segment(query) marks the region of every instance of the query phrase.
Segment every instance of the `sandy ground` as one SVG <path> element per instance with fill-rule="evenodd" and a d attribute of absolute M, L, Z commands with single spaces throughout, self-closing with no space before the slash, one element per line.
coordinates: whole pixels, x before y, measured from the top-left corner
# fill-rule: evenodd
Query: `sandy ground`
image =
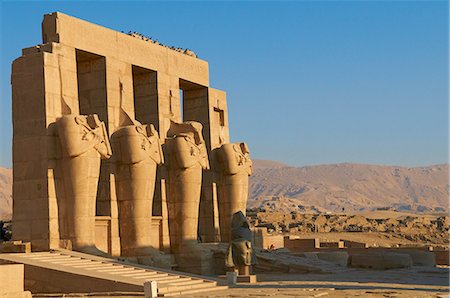
<path fill-rule="evenodd" d="M 449 268 L 414 267 L 410 269 L 401 269 L 380 271 L 360 269 L 349 269 L 338 274 L 279 274 L 275 275 L 267 274 L 258 275 L 258 284 L 240 284 L 234 287 L 219 291 L 201 293 L 177 297 L 339 297 L 449 297 Z M 119 297 L 145 297 L 139 293 L 123 293 L 93 294 L 86 295 L 67 295 L 61 296 L 53 295 L 45 296 L 37 295 L 34 297 L 100 297 L 104 298 Z"/>
<path fill-rule="evenodd" d="M 380 271 L 356 269 L 349 269 L 345 272 L 337 274 L 304 274 L 294 275 L 290 274 L 280 275 L 271 275 L 263 274 L 258 276 L 259 280 L 258 284 L 252 285 L 242 285 L 220 292 L 194 295 L 190 297 L 447 297 L 449 293 L 449 268 L 441 268 L 415 267 L 411 269 L 404 269 Z"/>

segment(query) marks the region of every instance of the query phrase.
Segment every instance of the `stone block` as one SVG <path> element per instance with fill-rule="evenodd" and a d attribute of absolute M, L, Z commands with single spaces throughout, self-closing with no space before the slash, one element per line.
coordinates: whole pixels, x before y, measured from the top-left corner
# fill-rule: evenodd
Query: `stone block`
<path fill-rule="evenodd" d="M 256 283 L 257 281 L 257 276 L 255 275 L 238 275 L 237 278 L 237 283 Z"/>
<path fill-rule="evenodd" d="M 0 298 L 32 298 L 32 295 L 30 291 L 23 291 L 21 292 L 17 292 L 5 293 L 1 293 L 0 291 Z"/>
<path fill-rule="evenodd" d="M 450 261 L 449 250 L 435 250 L 433 253 L 435 254 L 436 260 L 436 264 L 439 265 L 445 265 L 449 266 L 450 265 Z"/>
<path fill-rule="evenodd" d="M 362 268 L 375 269 L 381 270 L 385 269 L 408 268 L 412 266 L 413 262 L 411 256 L 407 254 L 399 253 L 379 253 L 375 254 L 355 254 L 350 256 L 350 267 Z"/>
<path fill-rule="evenodd" d="M 144 292 L 145 298 L 152 298 L 157 297 L 157 282 L 155 281 L 145 281 L 144 284 Z"/>
<path fill-rule="evenodd" d="M 335 242 L 320 242 L 320 248 L 344 248 L 344 242 L 342 241 L 339 241 Z"/>
<path fill-rule="evenodd" d="M 431 252 L 416 250 L 402 250 L 401 253 L 403 254 L 407 254 L 412 257 L 412 261 L 414 266 L 423 266 L 434 267 L 436 264 L 436 257 L 435 253 Z"/>
<path fill-rule="evenodd" d="M 19 293 L 24 291 L 24 264 L 0 264 L 0 278 L 1 284 L 0 291 L 0 295 L 6 293 Z"/>
<path fill-rule="evenodd" d="M 21 241 L 8 241 L 6 242 L 1 242 L 0 245 L 0 253 L 30 253 L 31 251 L 31 244 L 30 242 L 26 242 L 22 243 Z"/>
<path fill-rule="evenodd" d="M 345 240 L 340 240 L 344 243 L 344 247 L 347 248 L 367 248 L 370 246 L 366 243 L 353 241 Z"/>
<path fill-rule="evenodd" d="M 305 257 L 314 258 L 321 260 L 339 265 L 345 267 L 348 265 L 349 260 L 349 256 L 347 252 L 342 252 L 338 251 L 340 252 L 306 252 L 304 253 Z"/>
<path fill-rule="evenodd" d="M 308 239 L 300 239 L 285 237 L 284 240 L 284 247 L 290 248 L 293 249 L 315 248 L 320 248 L 321 243 L 319 239 L 318 238 Z"/>

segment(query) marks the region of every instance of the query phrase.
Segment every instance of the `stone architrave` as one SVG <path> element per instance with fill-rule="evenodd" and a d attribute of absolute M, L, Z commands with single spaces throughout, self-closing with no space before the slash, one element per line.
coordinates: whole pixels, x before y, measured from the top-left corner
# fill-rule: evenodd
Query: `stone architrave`
<path fill-rule="evenodd" d="M 112 141 L 114 156 L 117 167 L 117 188 L 121 250 L 121 256 L 143 256 L 152 254 L 153 250 L 150 249 L 152 243 L 151 234 L 152 206 L 155 186 L 157 166 L 163 164 L 163 158 L 161 146 L 158 133 L 152 124 L 148 125 L 142 125 L 135 120 L 135 125 L 129 125 L 119 128 L 112 136 Z"/>
<path fill-rule="evenodd" d="M 222 145 L 217 151 L 216 155 L 217 169 L 221 173 L 220 178 L 218 202 L 220 231 L 222 242 L 230 242 L 230 226 L 232 217 L 236 212 L 240 211 L 245 215 L 248 195 L 248 178 L 252 173 L 252 162 L 250 158 L 248 147 L 246 143 L 232 143 Z"/>
<path fill-rule="evenodd" d="M 61 167 L 63 176 L 65 196 L 58 201 L 60 214 L 64 214 L 62 223 L 65 228 L 66 234 L 63 238 L 70 240 L 72 249 L 83 252 L 95 254 L 103 254 L 95 247 L 95 229 L 96 199 L 99 175 L 100 171 L 100 159 L 108 159 L 112 154 L 107 132 L 104 123 L 100 121 L 97 115 L 93 114 L 88 116 L 82 115 L 64 115 L 56 121 L 58 134 L 62 149 Z"/>
<path fill-rule="evenodd" d="M 169 193 L 168 200 L 169 230 L 171 242 L 171 249 L 177 259 L 177 263 L 180 268 L 189 267 L 189 260 L 182 257 L 183 253 L 187 256 L 196 249 L 198 237 L 198 219 L 202 180 L 202 171 L 209 168 L 209 161 L 204 141 L 202 135 L 202 125 L 194 121 L 188 121 L 183 123 L 178 123 L 172 122 L 168 132 L 166 142 L 168 157 L 168 173 Z"/>

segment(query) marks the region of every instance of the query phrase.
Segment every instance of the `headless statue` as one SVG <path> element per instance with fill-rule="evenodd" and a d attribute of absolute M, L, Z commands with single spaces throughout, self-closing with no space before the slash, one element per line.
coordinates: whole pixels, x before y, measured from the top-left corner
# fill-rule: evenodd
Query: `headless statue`
<path fill-rule="evenodd" d="M 251 240 L 252 240 L 252 234 L 246 217 L 240 210 L 232 215 L 231 226 L 231 238 L 226 260 L 226 266 L 233 270 L 237 267 L 239 271 L 239 275 L 250 275 L 250 266 L 255 264 L 255 257 L 253 252 Z"/>
<path fill-rule="evenodd" d="M 117 188 L 119 219 L 119 226 L 122 256 L 143 256 L 151 254 L 151 229 L 152 207 L 156 177 L 157 165 L 162 164 L 163 158 L 159 136 L 153 125 L 142 125 L 135 120 L 135 125 L 129 125 L 119 128 L 112 136 L 112 140 L 115 160 L 117 163 Z"/>
<path fill-rule="evenodd" d="M 221 238 L 222 242 L 230 242 L 230 225 L 233 214 L 240 211 L 245 215 L 248 195 L 248 178 L 252 173 L 252 162 L 250 158 L 248 147 L 246 143 L 233 143 L 222 145 L 217 151 L 216 156 L 218 169 L 221 174 L 219 189 L 218 203 L 219 209 L 219 219 Z"/>
<path fill-rule="evenodd" d="M 168 198 L 169 228 L 172 252 L 176 255 L 188 253 L 197 246 L 199 208 L 202 182 L 202 170 L 209 168 L 208 156 L 202 134 L 202 126 L 199 122 L 190 121 L 182 123 L 178 123 L 172 122 L 168 133 L 166 142 L 168 157 L 168 173 L 169 193 Z M 178 257 L 177 262 L 180 267 L 183 267 L 182 260 Z"/>
<path fill-rule="evenodd" d="M 66 234 L 61 237 L 71 241 L 72 249 L 78 251 L 94 254 L 104 254 L 95 247 L 95 229 L 96 199 L 100 169 L 100 159 L 106 159 L 110 157 L 112 153 L 108 137 L 104 123 L 100 121 L 97 115 L 93 114 L 88 116 L 81 115 L 77 116 L 73 115 L 67 115 L 63 116 L 56 121 L 57 129 L 62 148 L 62 169 L 65 193 L 65 200 L 60 199 L 59 202 L 60 215 L 64 214 L 65 221 L 63 223 Z"/>

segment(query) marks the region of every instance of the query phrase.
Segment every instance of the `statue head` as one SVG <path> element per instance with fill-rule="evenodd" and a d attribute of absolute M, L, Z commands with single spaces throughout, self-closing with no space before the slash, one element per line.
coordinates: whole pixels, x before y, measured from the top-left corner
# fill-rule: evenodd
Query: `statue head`
<path fill-rule="evenodd" d="M 241 210 L 237 212 L 232 215 L 231 226 L 231 241 L 251 241 L 252 239 L 252 235 L 248 221 L 246 217 Z"/>
<path fill-rule="evenodd" d="M 187 121 L 182 123 L 178 123 L 171 120 L 170 128 L 169 129 L 166 136 L 171 137 L 184 136 L 190 138 L 194 141 L 196 145 L 200 145 L 204 143 L 202 132 L 203 127 L 201 123 L 194 121 Z"/>
<path fill-rule="evenodd" d="M 241 212 L 243 211 L 239 211 L 235 213 L 234 213 L 232 217 L 231 226 L 232 226 L 232 230 L 244 228 L 249 228 L 249 224 L 247 219 L 245 215 Z"/>
<path fill-rule="evenodd" d="M 102 120 L 101 122 L 97 114 L 91 114 L 89 115 L 76 115 L 75 118 L 75 122 L 78 124 L 86 126 L 92 129 L 94 129 L 101 126 Z"/>

